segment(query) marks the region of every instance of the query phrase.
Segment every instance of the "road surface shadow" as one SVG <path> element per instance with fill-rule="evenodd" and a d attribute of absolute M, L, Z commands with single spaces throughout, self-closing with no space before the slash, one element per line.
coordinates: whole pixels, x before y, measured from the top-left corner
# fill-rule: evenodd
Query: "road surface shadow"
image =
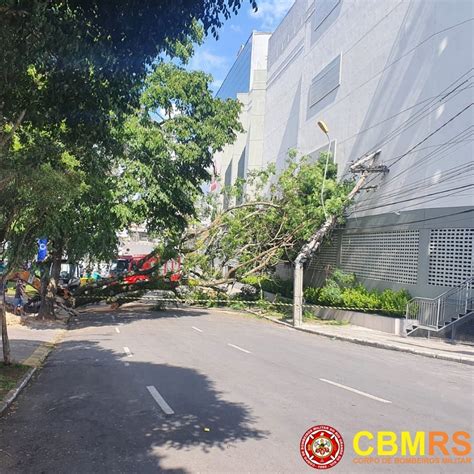
<path fill-rule="evenodd" d="M 180 450 L 197 449 L 204 456 L 213 456 L 209 452 L 213 449 L 226 450 L 236 443 L 266 438 L 270 433 L 255 428 L 256 421 L 246 405 L 227 399 L 207 376 L 192 368 L 175 366 L 164 363 L 143 363 L 106 348 L 91 340 L 70 340 L 63 343 L 52 353 L 45 366 L 34 378 L 12 406 L 0 419 L 0 473 L 76 473 L 105 472 L 109 473 L 150 472 L 180 473 L 189 472 L 180 463 Z M 146 387 L 154 386 L 174 411 L 174 415 L 165 415 Z M 167 466 L 162 466 L 165 457 Z"/>
<path fill-rule="evenodd" d="M 171 308 L 160 310 L 154 310 L 151 306 L 143 307 L 135 307 L 121 308 L 114 310 L 109 307 L 91 308 L 86 311 L 79 312 L 77 317 L 72 318 L 69 324 L 69 330 L 81 329 L 85 327 L 90 327 L 113 326 L 117 324 L 129 324 L 141 320 L 149 320 L 173 318 L 188 317 L 198 317 L 208 315 L 208 309 L 194 307 L 192 308 L 187 307 Z"/>

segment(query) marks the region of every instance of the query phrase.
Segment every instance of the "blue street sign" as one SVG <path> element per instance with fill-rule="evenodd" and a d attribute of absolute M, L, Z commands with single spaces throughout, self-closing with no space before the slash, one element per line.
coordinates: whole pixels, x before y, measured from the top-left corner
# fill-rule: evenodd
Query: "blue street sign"
<path fill-rule="evenodd" d="M 46 258 L 47 254 L 47 242 L 48 242 L 47 238 L 41 238 L 39 239 L 38 240 L 38 250 L 37 261 L 40 262 L 44 260 Z"/>

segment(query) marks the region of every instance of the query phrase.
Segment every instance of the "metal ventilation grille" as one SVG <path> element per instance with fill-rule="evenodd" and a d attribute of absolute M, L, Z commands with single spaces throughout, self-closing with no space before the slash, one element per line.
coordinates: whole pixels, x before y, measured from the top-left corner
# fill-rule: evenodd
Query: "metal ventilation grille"
<path fill-rule="evenodd" d="M 447 286 L 455 286 L 461 283 L 473 274 L 473 255 L 474 229 L 458 228 L 450 228 L 448 229 L 431 229 L 430 234 L 428 284 L 432 285 Z"/>
<path fill-rule="evenodd" d="M 342 235 L 341 266 L 343 270 L 355 273 L 358 277 L 377 280 L 411 284 L 417 284 L 419 247 L 419 231 L 399 231 L 362 234 Z"/>
<path fill-rule="evenodd" d="M 329 268 L 333 268 L 337 266 L 337 251 L 339 246 L 340 236 L 335 234 L 330 241 L 326 241 L 322 246 L 320 251 L 313 257 L 308 265 L 308 270 L 311 270 L 319 272 L 328 270 Z"/>

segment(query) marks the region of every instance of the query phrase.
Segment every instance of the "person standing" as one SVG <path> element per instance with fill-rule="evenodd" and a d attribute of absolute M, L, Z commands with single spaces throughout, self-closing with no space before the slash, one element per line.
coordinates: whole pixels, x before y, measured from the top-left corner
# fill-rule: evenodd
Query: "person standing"
<path fill-rule="evenodd" d="M 25 290 L 25 286 L 23 281 L 19 278 L 18 277 L 16 284 L 14 301 L 13 301 L 15 312 L 15 314 L 19 314 L 21 316 L 25 315 L 24 314 L 24 306 Z"/>

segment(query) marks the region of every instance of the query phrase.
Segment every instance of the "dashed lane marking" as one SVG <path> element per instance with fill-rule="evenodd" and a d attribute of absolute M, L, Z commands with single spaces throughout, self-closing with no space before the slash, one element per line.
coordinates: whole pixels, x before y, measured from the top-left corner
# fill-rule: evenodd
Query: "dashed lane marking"
<path fill-rule="evenodd" d="M 322 378 L 318 379 L 321 381 L 338 387 L 366 397 L 383 403 L 392 403 L 391 401 L 378 397 L 362 391 L 353 388 L 345 385 L 341 384 Z"/>
<path fill-rule="evenodd" d="M 251 352 L 236 345 L 229 343 L 227 345 L 243 352 L 249 354 L 251 354 Z"/>
<path fill-rule="evenodd" d="M 162 396 L 154 386 L 147 386 L 146 388 L 159 406 L 166 415 L 172 415 L 175 413 Z"/>

